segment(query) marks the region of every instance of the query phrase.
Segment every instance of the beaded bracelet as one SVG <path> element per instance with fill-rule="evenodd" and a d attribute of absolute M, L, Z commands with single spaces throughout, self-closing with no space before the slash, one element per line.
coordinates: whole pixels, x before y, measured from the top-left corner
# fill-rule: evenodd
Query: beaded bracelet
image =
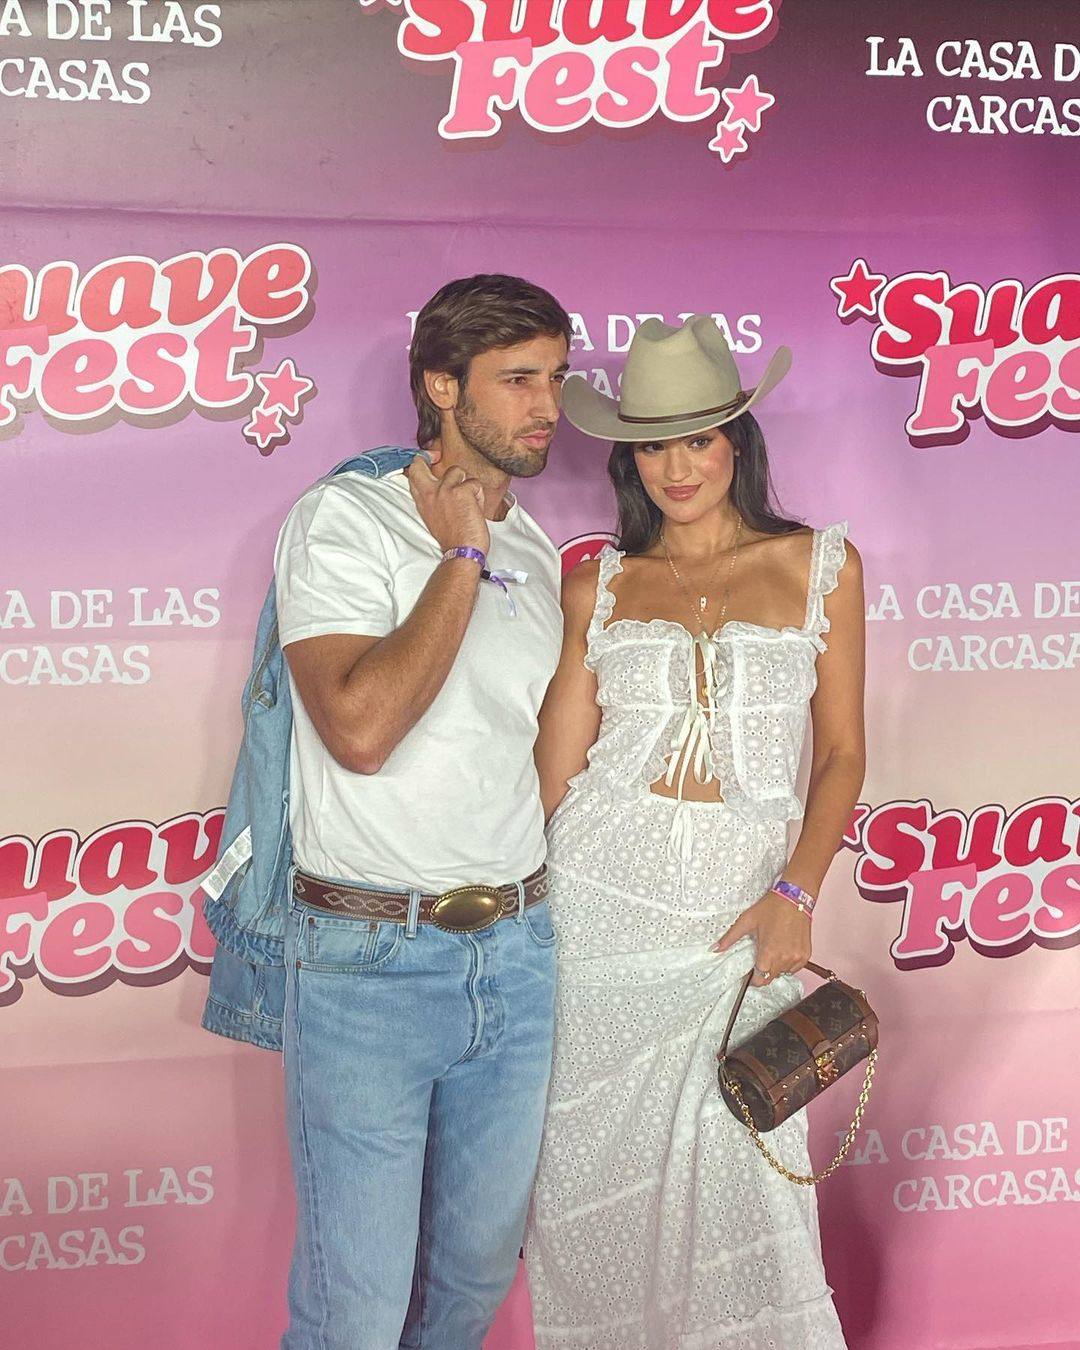
<path fill-rule="evenodd" d="M 810 917 L 816 904 L 816 898 L 796 885 L 780 878 L 771 887 L 772 892 L 777 894 L 786 899 L 803 913 Z"/>

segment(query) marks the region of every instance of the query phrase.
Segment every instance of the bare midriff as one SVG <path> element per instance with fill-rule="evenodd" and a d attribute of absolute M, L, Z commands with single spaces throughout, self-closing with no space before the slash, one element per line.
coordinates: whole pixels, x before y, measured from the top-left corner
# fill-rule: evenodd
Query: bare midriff
<path fill-rule="evenodd" d="M 689 777 L 680 796 L 674 787 L 668 787 L 664 779 L 660 778 L 650 786 L 650 791 L 655 795 L 673 800 L 679 800 L 723 804 L 724 799 L 719 782 L 715 780 L 702 784 Z"/>
<path fill-rule="evenodd" d="M 676 800 L 719 803 L 723 801 L 722 788 L 712 769 L 711 727 L 716 708 L 717 668 L 715 646 L 704 634 L 693 643 L 692 668 L 688 670 L 688 692 L 693 701 L 677 723 L 679 729 L 675 743 L 668 750 L 665 775 L 649 786 L 654 794 Z"/>

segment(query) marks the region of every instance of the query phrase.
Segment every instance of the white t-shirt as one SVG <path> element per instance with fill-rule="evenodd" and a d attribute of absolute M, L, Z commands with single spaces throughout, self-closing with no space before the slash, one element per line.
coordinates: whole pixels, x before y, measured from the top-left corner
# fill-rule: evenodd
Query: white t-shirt
<path fill-rule="evenodd" d="M 297 864 L 322 877 L 435 893 L 469 883 L 503 884 L 534 872 L 545 858 L 544 824 L 533 754 L 539 707 L 558 660 L 561 643 L 560 566 L 557 550 L 540 528 L 515 501 L 504 520 L 490 523 L 489 568 L 527 571 L 525 584 L 509 583 L 518 617 L 511 617 L 506 596 L 493 582 L 482 581 L 463 642 L 445 684 L 428 710 L 374 775 L 359 775 L 340 766 L 323 745 L 289 677 L 293 701 L 290 821 Z M 403 471 L 376 480 L 351 472 L 317 484 L 296 503 L 280 532 L 275 559 L 280 644 L 332 633 L 384 636 L 403 623 L 440 560 L 441 549 L 419 516 Z"/>

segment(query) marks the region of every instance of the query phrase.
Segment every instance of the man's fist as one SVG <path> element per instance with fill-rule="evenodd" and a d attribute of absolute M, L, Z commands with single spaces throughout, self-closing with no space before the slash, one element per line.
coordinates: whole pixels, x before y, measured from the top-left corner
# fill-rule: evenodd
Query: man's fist
<path fill-rule="evenodd" d="M 456 547 L 476 547 L 486 554 L 490 546 L 490 536 L 484 512 L 484 488 L 478 479 L 470 478 L 460 466 L 449 467 L 441 478 L 437 478 L 425 460 L 419 455 L 412 461 L 408 471 L 409 486 L 421 518 L 443 551 Z"/>

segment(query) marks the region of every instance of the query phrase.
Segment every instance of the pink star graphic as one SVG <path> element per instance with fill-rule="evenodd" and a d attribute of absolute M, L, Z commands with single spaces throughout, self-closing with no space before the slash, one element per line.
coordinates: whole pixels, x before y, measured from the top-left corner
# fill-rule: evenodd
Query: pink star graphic
<path fill-rule="evenodd" d="M 731 111 L 725 121 L 732 124 L 742 124 L 751 132 L 759 132 L 761 123 L 761 114 L 775 103 L 775 97 L 761 90 L 757 76 L 752 74 L 748 76 L 741 86 L 736 89 L 723 89 L 722 96 Z"/>
<path fill-rule="evenodd" d="M 264 452 L 275 441 L 283 439 L 286 434 L 279 410 L 267 410 L 257 406 L 253 411 L 250 419 L 243 429 L 243 433 L 246 438 L 255 442 L 260 451 Z"/>
<path fill-rule="evenodd" d="M 708 148 L 719 153 L 723 163 L 727 164 L 739 153 L 746 151 L 747 147 L 743 126 L 733 126 L 725 122 L 719 122 L 716 135 L 710 142 Z"/>
<path fill-rule="evenodd" d="M 284 359 L 273 374 L 262 373 L 256 375 L 256 381 L 264 391 L 261 407 L 265 409 L 280 408 L 286 417 L 295 418 L 299 416 L 301 398 L 314 389 L 314 381 L 306 377 L 299 377 L 293 359 Z"/>
<path fill-rule="evenodd" d="M 876 295 L 888 279 L 885 275 L 871 273 L 864 259 L 860 258 L 855 260 L 849 273 L 844 277 L 835 277 L 829 281 L 830 287 L 840 299 L 837 311 L 838 317 L 843 319 L 859 311 L 872 319 L 877 317 Z"/>

